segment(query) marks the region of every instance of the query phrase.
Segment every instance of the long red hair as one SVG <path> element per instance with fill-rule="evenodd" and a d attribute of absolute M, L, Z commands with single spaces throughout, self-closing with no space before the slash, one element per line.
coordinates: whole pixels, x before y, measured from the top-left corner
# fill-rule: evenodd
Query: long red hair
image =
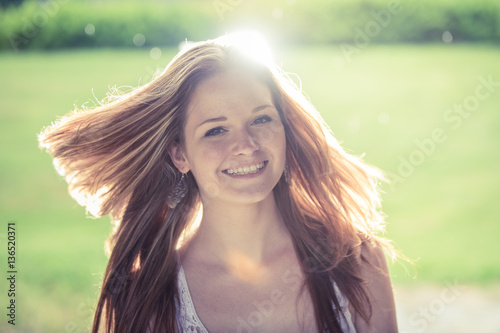
<path fill-rule="evenodd" d="M 178 265 L 176 247 L 201 205 L 196 181 L 191 173 L 187 174 L 188 193 L 174 209 L 169 208 L 166 199 L 181 176 L 168 155 L 168 149 L 172 144 L 182 143 L 185 112 L 192 92 L 202 79 L 230 68 L 249 72 L 268 86 L 285 128 L 288 166 L 291 184 L 281 178 L 274 190 L 276 202 L 291 234 L 305 277 L 304 285 L 312 297 L 318 329 L 340 333 L 338 302 L 331 280 L 335 281 L 357 311 L 365 320 L 369 320 L 371 308 L 360 274 L 359 250 L 363 241 L 373 242 L 393 253 L 390 243 L 375 234 L 383 229 L 384 217 L 379 209 L 380 201 L 377 185 L 382 177 L 378 170 L 365 164 L 358 158 L 346 153 L 338 143 L 318 112 L 289 78 L 277 68 L 254 60 L 236 47 L 220 39 L 196 44 L 176 57 L 163 73 L 145 85 L 91 109 L 76 110 L 42 131 L 39 137 L 40 146 L 51 154 L 58 170 L 68 181 L 70 193 L 96 216 L 110 214 L 116 226 L 108 241 L 110 256 L 96 310 L 92 332 L 177 332 L 176 315 Z"/>

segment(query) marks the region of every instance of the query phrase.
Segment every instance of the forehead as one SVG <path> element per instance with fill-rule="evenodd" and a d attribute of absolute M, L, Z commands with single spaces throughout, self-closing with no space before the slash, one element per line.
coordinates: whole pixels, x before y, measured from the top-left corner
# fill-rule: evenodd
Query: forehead
<path fill-rule="evenodd" d="M 263 104 L 269 104 L 274 105 L 270 90 L 265 84 L 248 74 L 231 71 L 211 75 L 198 84 L 191 97 L 187 110 L 187 123 L 191 120 L 200 120 L 214 116 L 227 116 L 233 112 L 239 112 L 252 109 Z"/>

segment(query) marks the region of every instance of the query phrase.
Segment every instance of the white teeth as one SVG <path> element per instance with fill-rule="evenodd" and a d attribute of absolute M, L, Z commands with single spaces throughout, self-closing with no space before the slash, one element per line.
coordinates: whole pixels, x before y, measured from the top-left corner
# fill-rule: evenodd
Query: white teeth
<path fill-rule="evenodd" d="M 250 166 L 241 167 L 236 169 L 229 169 L 225 170 L 225 173 L 232 175 L 242 175 L 256 173 L 261 169 L 262 169 L 266 163 L 262 162 L 257 164 Z"/>

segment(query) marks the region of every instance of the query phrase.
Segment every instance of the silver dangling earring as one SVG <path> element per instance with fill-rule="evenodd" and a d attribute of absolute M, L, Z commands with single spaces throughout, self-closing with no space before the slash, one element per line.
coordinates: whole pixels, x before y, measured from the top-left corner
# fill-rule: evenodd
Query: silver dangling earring
<path fill-rule="evenodd" d="M 288 164 L 289 163 L 285 162 L 285 167 L 283 172 L 284 178 L 287 184 L 290 184 L 291 182 L 290 176 L 288 168 Z"/>
<path fill-rule="evenodd" d="M 168 196 L 167 199 L 167 203 L 170 208 L 175 208 L 178 203 L 182 200 L 187 193 L 188 190 L 185 178 L 185 173 L 181 173 L 182 175 L 179 181 L 175 186 L 172 191 Z"/>

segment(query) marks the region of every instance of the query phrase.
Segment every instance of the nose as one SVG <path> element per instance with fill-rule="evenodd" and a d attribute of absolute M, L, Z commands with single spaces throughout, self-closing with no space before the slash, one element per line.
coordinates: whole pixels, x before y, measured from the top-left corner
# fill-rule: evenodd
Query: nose
<path fill-rule="evenodd" d="M 235 137 L 234 154 L 237 155 L 251 155 L 256 151 L 260 149 L 260 146 L 254 135 L 247 130 L 242 130 L 236 139 Z"/>

